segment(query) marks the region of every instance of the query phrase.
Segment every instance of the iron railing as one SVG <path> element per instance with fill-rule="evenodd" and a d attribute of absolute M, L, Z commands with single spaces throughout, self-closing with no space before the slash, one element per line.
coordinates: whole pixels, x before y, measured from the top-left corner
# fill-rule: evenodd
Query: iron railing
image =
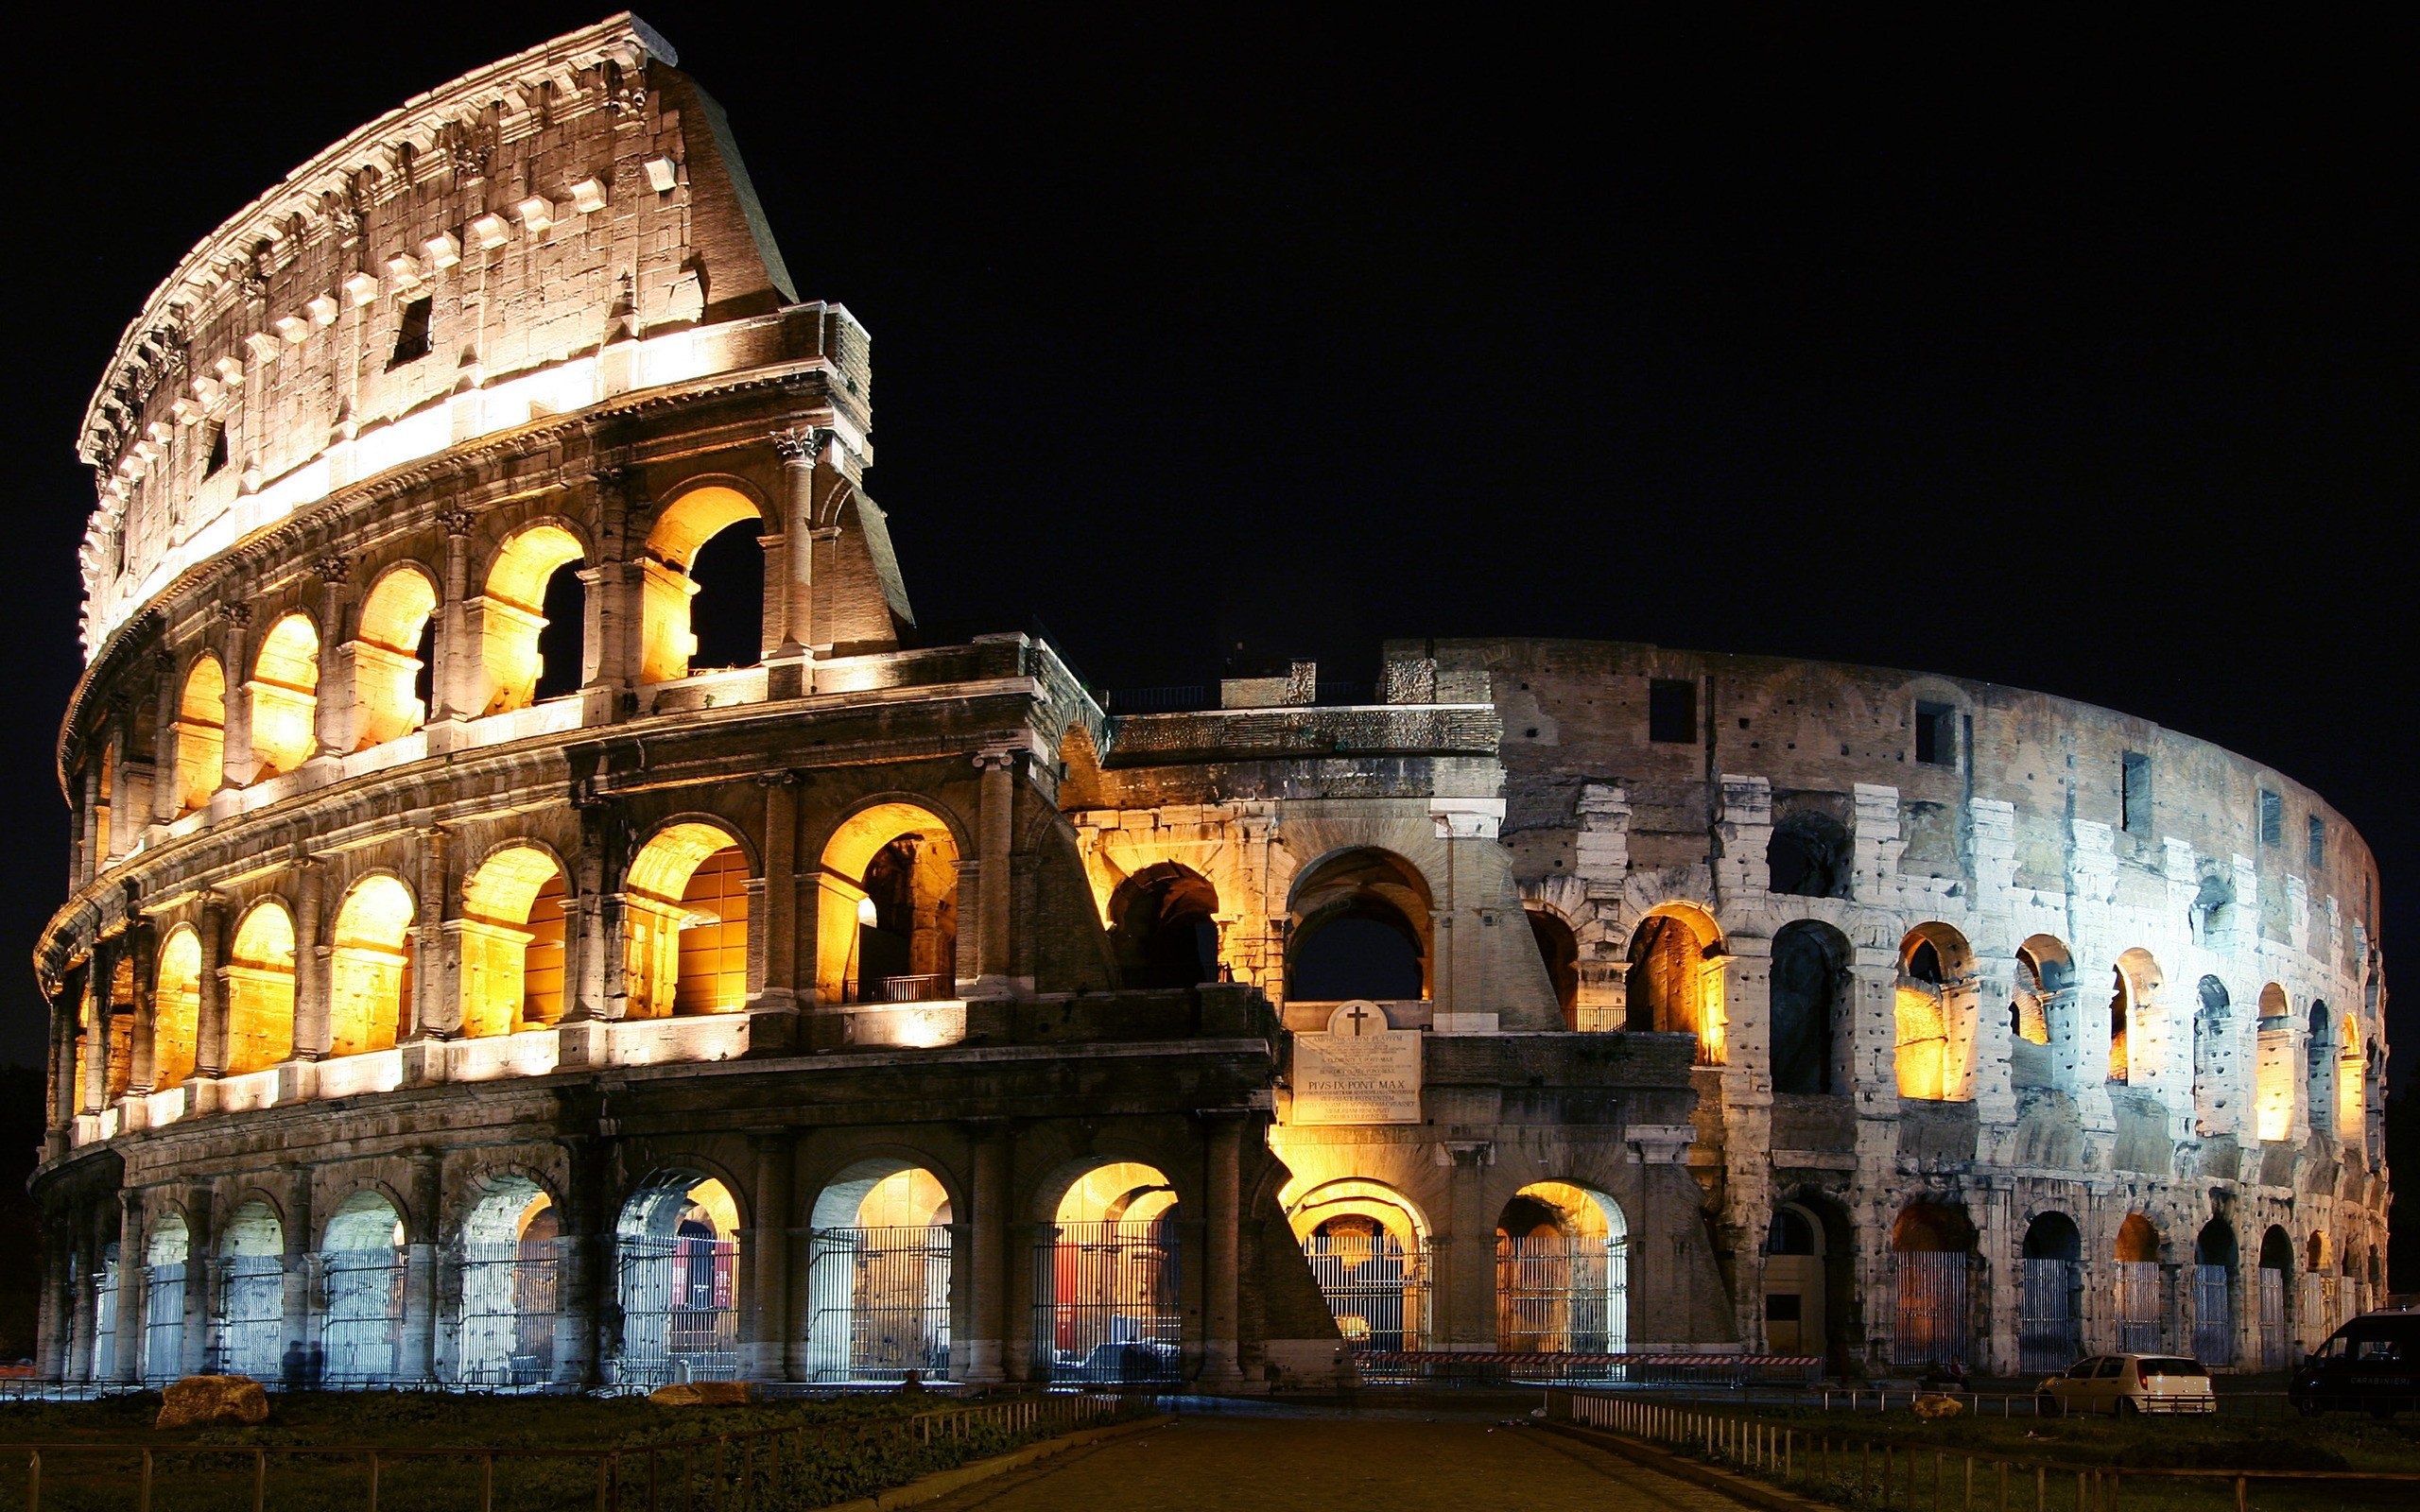
<path fill-rule="evenodd" d="M 1557 1235 L 1498 1241 L 1495 1253 L 1497 1348 L 1508 1352 L 1582 1355 L 1620 1353 L 1627 1348 L 1627 1238 Z"/>
<path fill-rule="evenodd" d="M 326 1298 L 320 1336 L 324 1360 L 319 1382 L 333 1386 L 383 1384 L 395 1381 L 400 1373 L 406 1264 L 400 1251 L 390 1249 L 328 1250 L 320 1256 Z"/>
<path fill-rule="evenodd" d="M 281 1256 L 232 1256 L 221 1262 L 217 1303 L 213 1319 L 212 1350 L 221 1370 L 265 1380 L 280 1375 L 285 1343 L 285 1266 Z"/>
<path fill-rule="evenodd" d="M 809 1330 L 810 1378 L 818 1382 L 898 1382 L 912 1373 L 926 1381 L 946 1379 L 950 1369 L 953 1251 L 948 1227 L 838 1228 L 816 1230 L 810 1255 L 809 1282 L 812 1314 Z"/>
<path fill-rule="evenodd" d="M 2235 1363 L 2236 1348 L 2232 1270 L 2224 1265 L 2199 1264 L 2195 1267 L 2193 1286 L 2193 1350 L 2195 1358 L 2207 1366 L 2227 1367 Z"/>
<path fill-rule="evenodd" d="M 1347 1347 L 1357 1351 L 1418 1351 L 1426 1348 L 1429 1331 L 1431 1255 L 1425 1240 L 1407 1245 L 1399 1237 L 1382 1232 L 1372 1236 L 1313 1234 L 1303 1241 L 1305 1256 Z"/>
<path fill-rule="evenodd" d="M 1904 1251 L 1893 1253 L 1895 1302 L 1892 1355 L 1893 1365 L 1917 1366 L 1961 1364 L 1971 1358 L 1967 1256 L 1953 1252 Z"/>
<path fill-rule="evenodd" d="M 2156 1262 L 2115 1262 L 2115 1315 L 2118 1329 L 2118 1353 L 2159 1353 L 2165 1349 L 2160 1301 L 2160 1268 Z"/>
<path fill-rule="evenodd" d="M 621 1385 L 649 1388 L 672 1383 L 736 1379 L 739 1366 L 735 1297 L 736 1242 L 691 1237 L 624 1236 L 618 1241 L 619 1296 L 623 1317 L 615 1377 Z"/>
<path fill-rule="evenodd" d="M 1183 1332 L 1178 1236 L 1174 1222 L 1165 1217 L 1149 1222 L 1064 1223 L 1036 1250 L 1035 1270 L 1034 1368 L 1041 1378 L 1061 1382 L 1109 1383 L 1174 1382 L 1181 1377 Z"/>
<path fill-rule="evenodd" d="M 2083 1355 L 2081 1303 L 2082 1293 L 2081 1263 L 2068 1259 L 2023 1259 L 2018 1326 L 2019 1368 L 2028 1371 L 2063 1371 Z"/>

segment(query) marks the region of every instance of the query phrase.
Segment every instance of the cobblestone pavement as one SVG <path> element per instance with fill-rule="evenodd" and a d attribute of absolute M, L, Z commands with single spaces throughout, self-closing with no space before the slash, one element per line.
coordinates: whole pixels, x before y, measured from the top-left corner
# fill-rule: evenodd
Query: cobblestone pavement
<path fill-rule="evenodd" d="M 1544 1430 L 1464 1417 L 1208 1413 L 1184 1416 L 1173 1425 L 1074 1452 L 925 1505 L 937 1512 L 1064 1512 L 1070 1508 L 1248 1508 L 1254 1512 L 1336 1512 L 1339 1507 L 1384 1507 L 1389 1512 L 1468 1512 L 1475 1507 L 1520 1507 L 1526 1512 L 1737 1512 L 1737 1503 Z"/>

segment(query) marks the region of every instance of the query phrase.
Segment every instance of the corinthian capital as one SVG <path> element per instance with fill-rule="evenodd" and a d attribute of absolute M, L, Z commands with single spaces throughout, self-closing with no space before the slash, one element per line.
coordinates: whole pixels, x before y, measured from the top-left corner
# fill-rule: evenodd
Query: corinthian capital
<path fill-rule="evenodd" d="M 812 465 L 819 460 L 824 446 L 831 440 L 832 432 L 823 428 L 804 427 L 775 432 L 771 438 L 772 443 L 783 463 Z"/>

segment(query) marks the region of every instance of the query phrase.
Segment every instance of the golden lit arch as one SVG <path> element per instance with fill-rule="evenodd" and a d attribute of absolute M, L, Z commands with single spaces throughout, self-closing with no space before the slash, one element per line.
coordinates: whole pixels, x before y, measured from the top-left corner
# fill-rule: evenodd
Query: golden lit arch
<path fill-rule="evenodd" d="M 627 1018 L 641 1019 L 736 1010 L 747 998 L 748 858 L 733 833 L 713 823 L 690 820 L 671 824 L 652 836 L 629 866 L 625 885 Z"/>
<path fill-rule="evenodd" d="M 200 939 L 191 925 L 179 925 L 168 934 L 160 947 L 153 1002 L 152 1044 L 152 1086 L 160 1089 L 181 1083 L 192 1075 L 196 1065 L 201 961 Z"/>
<path fill-rule="evenodd" d="M 1144 1231 L 1176 1207 L 1179 1198 L 1166 1177 L 1154 1166 L 1132 1160 L 1113 1160 L 1093 1166 L 1068 1184 L 1056 1206 L 1055 1220 L 1062 1228 L 1079 1225 L 1113 1225 L 1121 1229 Z"/>
<path fill-rule="evenodd" d="M 230 952 L 226 976 L 228 1032 L 226 1074 L 235 1075 L 264 1070 L 287 1058 L 292 1054 L 295 984 L 295 931 L 292 918 L 282 902 L 270 898 L 254 904 L 240 919 Z"/>
<path fill-rule="evenodd" d="M 820 868 L 817 923 L 819 1000 L 829 1005 L 858 1001 L 912 1001 L 949 998 L 956 993 L 959 847 L 951 828 L 930 810 L 908 801 L 890 800 L 862 809 L 844 821 L 825 844 Z"/>
<path fill-rule="evenodd" d="M 249 688 L 252 756 L 259 765 L 258 777 L 268 777 L 295 770 L 314 752 L 320 643 L 319 632 L 308 616 L 296 611 L 279 619 L 263 638 Z"/>
<path fill-rule="evenodd" d="M 1429 1220 L 1418 1205 L 1394 1186 L 1370 1178 L 1348 1177 L 1322 1182 L 1285 1203 L 1288 1217 L 1298 1242 L 1305 1240 L 1338 1218 L 1365 1218 L 1408 1249 L 1426 1242 L 1430 1233 Z"/>
<path fill-rule="evenodd" d="M 361 608 L 358 638 L 353 643 L 354 749 L 364 749 L 406 734 L 424 723 L 428 713 L 415 688 L 423 665 L 418 653 L 424 630 L 439 600 L 436 586 L 417 564 L 405 563 L 390 569 L 375 581 Z"/>
<path fill-rule="evenodd" d="M 556 1022 L 562 1010 L 566 886 L 561 866 L 552 854 L 534 846 L 515 845 L 492 854 L 464 885 L 460 927 L 460 1033 L 467 1038 L 498 1035 Z"/>
<path fill-rule="evenodd" d="M 2259 998 L 2255 1107 L 2256 1138 L 2270 1143 L 2290 1138 L 2295 1106 L 2296 1088 L 2302 1081 L 2292 1061 L 2292 1012 L 2290 999 L 2279 983 L 2265 983 Z"/>
<path fill-rule="evenodd" d="M 672 680 L 687 676 L 697 643 L 691 627 L 691 599 L 699 588 L 689 574 L 700 548 L 723 530 L 745 522 L 765 523 L 763 512 L 749 496 L 724 485 L 704 485 L 683 492 L 660 513 L 648 538 L 643 560 L 641 681 L 650 682 Z"/>
<path fill-rule="evenodd" d="M 2360 1033 L 2357 1020 L 2349 1014 L 2342 1018 L 2337 1045 L 2337 1136 L 2343 1141 L 2358 1142 L 2365 1137 L 2366 1093 Z"/>
<path fill-rule="evenodd" d="M 1899 1096 L 1918 1100 L 1962 1100 L 1970 1096 L 1968 1063 L 1978 980 L 1971 949 L 1962 935 L 1949 925 L 1930 920 L 1912 929 L 1902 938 L 1894 999 L 1894 1070 Z"/>
<path fill-rule="evenodd" d="M 363 878 L 347 893 L 335 919 L 329 971 L 330 1056 L 346 1056 L 391 1048 L 406 1030 L 411 961 L 409 933 L 416 906 L 410 890 L 396 877 L 381 873 Z"/>
<path fill-rule="evenodd" d="M 216 656 L 202 655 L 189 669 L 181 694 L 175 738 L 176 778 L 178 784 L 178 811 L 181 816 L 203 807 L 224 780 L 225 674 Z"/>
<path fill-rule="evenodd" d="M 1625 1026 L 1632 1031 L 1689 1032 L 1698 1038 L 1698 1063 L 1715 1065 L 1727 1062 L 1727 1012 L 1724 990 L 1725 949 L 1719 925 L 1708 912 L 1695 903 L 1676 900 L 1651 907 L 1634 931 L 1628 949 Z"/>
<path fill-rule="evenodd" d="M 538 635 L 547 623 L 544 611 L 547 585 L 559 569 L 585 558 L 585 547 L 568 528 L 554 523 L 537 523 L 509 539 L 490 568 L 483 595 L 471 609 L 477 618 L 481 670 L 487 692 L 480 713 L 504 713 L 530 705 L 543 670 Z"/>

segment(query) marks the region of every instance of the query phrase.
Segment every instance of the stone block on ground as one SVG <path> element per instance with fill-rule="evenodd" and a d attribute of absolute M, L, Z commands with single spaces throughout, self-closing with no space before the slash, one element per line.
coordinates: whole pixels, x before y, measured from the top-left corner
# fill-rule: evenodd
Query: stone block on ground
<path fill-rule="evenodd" d="M 751 1399 L 751 1388 L 746 1382 L 699 1382 L 668 1384 L 651 1391 L 648 1400 L 656 1404 L 666 1406 L 721 1406 L 745 1405 Z"/>
<path fill-rule="evenodd" d="M 181 1379 L 164 1389 L 163 1406 L 155 1421 L 155 1431 L 221 1425 L 255 1425 L 266 1421 L 270 1414 L 264 1385 L 249 1377 L 229 1375 L 196 1375 Z"/>

